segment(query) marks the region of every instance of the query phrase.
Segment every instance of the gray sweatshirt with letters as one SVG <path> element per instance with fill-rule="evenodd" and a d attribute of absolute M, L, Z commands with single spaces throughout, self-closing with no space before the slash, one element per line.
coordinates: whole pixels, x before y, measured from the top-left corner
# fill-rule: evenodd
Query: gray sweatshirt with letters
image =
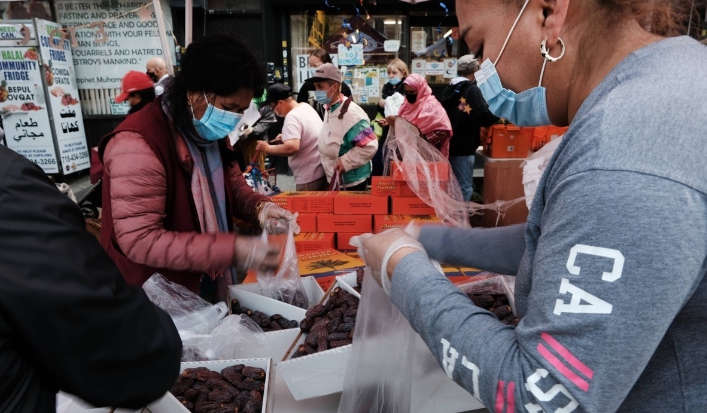
<path fill-rule="evenodd" d="M 392 280 L 391 299 L 423 338 L 447 373 L 495 413 L 528 412 L 631 412 L 642 413 L 707 412 L 707 136 L 707 47 L 685 37 L 665 39 L 636 51 L 622 61 L 586 99 L 544 173 L 531 208 L 527 225 L 493 229 L 423 228 L 420 239 L 432 259 L 516 275 L 515 300 L 521 322 L 517 329 L 500 323 L 491 313 L 479 308 L 435 270 L 422 253 L 412 253 L 399 262 Z"/>

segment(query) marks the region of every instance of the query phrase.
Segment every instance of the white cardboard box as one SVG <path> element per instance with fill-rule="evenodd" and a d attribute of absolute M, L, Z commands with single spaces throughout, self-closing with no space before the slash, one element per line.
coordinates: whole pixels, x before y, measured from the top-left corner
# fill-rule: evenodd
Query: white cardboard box
<path fill-rule="evenodd" d="M 257 310 L 262 312 L 269 316 L 275 314 L 279 314 L 288 319 L 297 321 L 298 323 L 305 318 L 306 310 L 249 291 L 235 286 L 230 286 L 229 291 L 230 299 L 237 299 L 241 305 L 255 311 Z M 269 332 L 264 333 L 265 339 L 265 343 L 251 346 L 239 350 L 238 357 L 248 358 L 269 357 L 275 360 L 281 360 L 300 333 L 299 327 L 295 328 Z"/>
<path fill-rule="evenodd" d="M 205 367 L 213 371 L 220 373 L 224 368 L 239 364 L 243 364 L 247 366 L 261 368 L 266 371 L 265 388 L 263 394 L 263 400 L 261 413 L 269 413 L 269 397 L 271 389 L 274 372 L 271 368 L 272 362 L 270 358 L 257 358 L 253 359 L 239 359 L 214 361 L 192 362 L 185 362 L 181 363 L 180 374 L 187 368 Z M 180 410 L 171 410 L 170 412 L 175 413 L 179 412 L 186 413 L 190 412 L 178 402 Z"/>
<path fill-rule="evenodd" d="M 307 277 L 302 277 L 301 279 L 305 289 L 305 292 L 308 298 L 309 303 L 308 308 L 310 308 L 317 304 L 321 301 L 325 294 L 321 287 L 313 277 L 309 276 Z M 233 285 L 229 288 L 246 291 L 256 294 L 261 295 L 260 287 L 258 283 L 250 283 L 246 284 Z"/>
<path fill-rule="evenodd" d="M 302 333 L 292 345 L 283 360 L 278 365 L 278 369 L 296 401 L 342 392 L 345 373 L 352 345 L 345 346 L 316 353 L 294 359 L 289 359 L 299 345 L 304 343 L 306 335 Z M 354 287 L 356 279 L 356 272 L 338 276 L 330 291 L 338 286 L 360 298 L 359 294 L 352 289 L 350 284 L 352 276 Z M 350 283 L 343 282 L 346 278 Z"/>

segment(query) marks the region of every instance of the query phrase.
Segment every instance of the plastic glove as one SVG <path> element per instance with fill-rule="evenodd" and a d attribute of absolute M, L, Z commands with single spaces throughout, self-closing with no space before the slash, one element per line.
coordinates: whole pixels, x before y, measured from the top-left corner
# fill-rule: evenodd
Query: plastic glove
<path fill-rule="evenodd" d="M 265 224 L 266 220 L 270 218 L 275 219 L 284 219 L 288 221 L 293 227 L 294 234 L 300 234 L 300 228 L 296 221 L 298 214 L 296 213 L 294 214 L 286 210 L 271 202 L 268 202 L 261 210 L 258 215 L 258 218 L 261 228 L 265 228 Z"/>
<path fill-rule="evenodd" d="M 252 237 L 240 236 L 235 239 L 233 262 L 239 272 L 244 272 L 250 269 L 254 269 L 263 272 L 274 271 L 279 267 L 284 251 L 284 243 L 273 239 L 264 240 L 262 237 Z"/>
<path fill-rule="evenodd" d="M 356 237 L 352 237 L 350 241 L 351 245 L 357 247 L 359 256 L 366 262 L 367 266 L 371 269 L 371 273 L 386 293 L 390 293 L 391 280 L 392 272 L 400 259 L 412 252 L 419 251 L 426 253 L 421 244 L 407 233 L 400 229 L 391 229 L 379 234 L 365 234 Z"/>

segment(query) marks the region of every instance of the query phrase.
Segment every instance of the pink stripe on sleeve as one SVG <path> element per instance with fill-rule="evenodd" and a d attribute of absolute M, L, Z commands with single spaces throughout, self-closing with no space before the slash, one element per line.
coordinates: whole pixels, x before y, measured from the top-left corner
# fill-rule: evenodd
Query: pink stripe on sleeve
<path fill-rule="evenodd" d="M 504 399 L 504 388 L 505 384 L 504 381 L 499 380 L 498 384 L 496 402 L 495 409 L 496 413 L 503 413 Z"/>
<path fill-rule="evenodd" d="M 514 395 L 515 383 L 513 382 L 509 382 L 508 384 L 507 393 L 506 397 L 507 401 L 506 413 L 514 413 L 515 411 L 515 404 Z"/>
<path fill-rule="evenodd" d="M 538 343 L 537 351 L 549 362 L 562 374 L 569 380 L 576 385 L 581 389 L 586 392 L 589 388 L 589 384 L 572 371 L 567 367 L 545 347 L 542 343 Z"/>
<path fill-rule="evenodd" d="M 541 333 L 541 338 L 549 344 L 558 354 L 564 358 L 576 369 L 590 380 L 593 378 L 593 370 L 591 369 L 572 355 L 572 353 L 563 346 L 557 341 L 553 337 L 546 333 Z"/>

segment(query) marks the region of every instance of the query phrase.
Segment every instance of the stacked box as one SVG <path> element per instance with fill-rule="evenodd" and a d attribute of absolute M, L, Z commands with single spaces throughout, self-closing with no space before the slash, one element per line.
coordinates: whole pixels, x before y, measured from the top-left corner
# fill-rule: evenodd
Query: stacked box
<path fill-rule="evenodd" d="M 301 253 L 323 250 L 329 250 L 335 248 L 335 234 L 331 233 L 306 232 L 299 232 L 301 233 L 294 236 L 295 245 L 295 249 L 298 254 Z"/>
<path fill-rule="evenodd" d="M 410 222 L 415 221 L 421 224 L 430 223 L 442 223 L 436 215 L 378 215 L 374 217 L 374 222 L 373 233 L 380 233 L 386 230 L 396 228 L 404 229 Z"/>
<path fill-rule="evenodd" d="M 292 212 L 305 213 L 332 213 L 334 197 L 336 193 L 329 191 L 294 191 L 292 192 L 283 192 L 270 198 L 275 203 L 283 208 Z"/>

